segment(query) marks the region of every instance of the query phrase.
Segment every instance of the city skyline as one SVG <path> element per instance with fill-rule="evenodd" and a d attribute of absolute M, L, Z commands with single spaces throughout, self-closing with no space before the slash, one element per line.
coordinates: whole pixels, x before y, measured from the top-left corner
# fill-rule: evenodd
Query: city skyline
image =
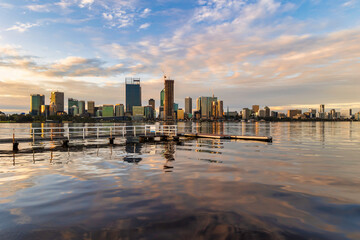
<path fill-rule="evenodd" d="M 142 79 L 143 94 L 142 99 L 143 106 L 152 97 L 158 105 L 159 99 L 158 89 L 162 88 L 162 72 L 177 80 L 174 101 L 184 108 L 183 98 L 190 97 L 217 95 L 224 101 L 224 109 L 229 105 L 230 110 L 237 110 L 257 104 L 284 112 L 288 109 L 302 109 L 315 108 L 323 102 L 329 109 L 349 109 L 359 112 L 360 104 L 358 96 L 360 68 L 360 38 L 359 1 L 314 0 L 294 1 L 265 0 L 245 1 L 226 0 L 222 1 L 147 1 L 76 0 L 38 1 L 0 0 L 0 111 L 9 113 L 28 112 L 28 95 L 33 94 L 45 94 L 57 90 L 66 93 L 65 98 L 92 100 L 99 104 L 121 103 L 117 96 L 125 91 L 123 81 L 126 76 L 136 76 Z"/>

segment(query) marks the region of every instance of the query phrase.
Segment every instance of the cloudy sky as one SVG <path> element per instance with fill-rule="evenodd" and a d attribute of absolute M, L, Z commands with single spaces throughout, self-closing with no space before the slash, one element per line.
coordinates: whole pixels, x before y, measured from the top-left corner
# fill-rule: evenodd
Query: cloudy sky
<path fill-rule="evenodd" d="M 175 80 L 176 102 L 183 106 L 185 97 L 209 96 L 213 93 L 224 101 L 224 106 L 236 110 L 256 104 L 282 110 L 291 107 L 306 108 L 326 104 L 327 108 L 360 108 L 360 0 L 51 0 L 0 0 L 0 112 L 29 112 L 29 95 L 33 93 L 45 94 L 48 105 L 51 90 L 65 91 L 65 98 L 72 97 L 82 100 L 95 100 L 97 105 L 124 103 L 124 79 L 128 76 L 141 77 L 142 83 L 143 105 L 150 98 L 155 98 L 158 106 L 159 93 L 163 86 L 162 78 L 163 72 Z"/>

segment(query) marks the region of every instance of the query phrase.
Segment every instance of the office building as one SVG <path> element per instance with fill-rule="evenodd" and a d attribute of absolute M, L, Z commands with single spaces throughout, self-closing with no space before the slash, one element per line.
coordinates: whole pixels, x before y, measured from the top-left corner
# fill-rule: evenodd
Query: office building
<path fill-rule="evenodd" d="M 251 110 L 248 108 L 243 108 L 242 113 L 242 119 L 244 120 L 248 120 L 250 117 L 252 110 Z"/>
<path fill-rule="evenodd" d="M 88 101 L 87 104 L 87 111 L 90 115 L 91 116 L 95 116 L 96 111 L 95 110 L 95 102 L 93 101 Z"/>
<path fill-rule="evenodd" d="M 53 91 L 55 92 L 51 92 L 50 103 L 50 114 L 55 115 L 58 113 L 60 113 L 64 112 L 64 93 L 62 92 Z"/>
<path fill-rule="evenodd" d="M 197 97 L 196 104 L 196 111 L 199 111 L 201 115 L 201 97 L 199 97 L 198 99 Z"/>
<path fill-rule="evenodd" d="M 192 114 L 192 98 L 190 97 L 186 97 L 185 100 L 185 114 Z"/>
<path fill-rule="evenodd" d="M 265 118 L 266 114 L 265 110 L 261 109 L 259 111 L 258 109 L 257 116 L 260 118 Z"/>
<path fill-rule="evenodd" d="M 223 105 L 223 101 L 222 100 L 218 100 L 218 118 L 223 118 L 224 112 Z"/>
<path fill-rule="evenodd" d="M 259 105 L 252 105 L 252 112 L 256 114 L 259 110 L 259 108 L 260 110 Z"/>
<path fill-rule="evenodd" d="M 165 89 L 162 89 L 160 93 L 160 106 L 164 106 L 165 94 Z"/>
<path fill-rule="evenodd" d="M 125 85 L 126 105 L 126 112 L 128 113 L 132 113 L 132 110 L 134 106 L 141 106 L 141 91 L 140 78 L 126 78 L 125 81 Z"/>
<path fill-rule="evenodd" d="M 114 105 L 103 105 L 102 108 L 102 117 L 114 117 Z"/>
<path fill-rule="evenodd" d="M 325 105 L 323 104 L 321 104 L 319 110 L 320 113 L 325 113 Z"/>
<path fill-rule="evenodd" d="M 34 116 L 42 114 L 41 113 L 41 106 L 45 104 L 45 96 L 40 94 L 31 94 L 30 97 L 30 114 Z"/>
<path fill-rule="evenodd" d="M 164 97 L 164 120 L 167 121 L 173 121 L 174 119 L 174 80 L 168 79 L 164 75 L 164 92 L 165 90 Z"/>
<path fill-rule="evenodd" d="M 201 97 L 198 99 L 200 106 L 201 118 L 204 119 L 210 119 L 213 115 L 214 117 L 213 110 L 213 102 L 217 102 L 217 98 L 213 96 L 214 97 Z"/>
<path fill-rule="evenodd" d="M 80 102 L 79 100 L 79 106 L 78 104 L 79 111 L 79 115 L 81 115 L 85 114 L 85 101 L 81 100 Z"/>
<path fill-rule="evenodd" d="M 268 117 L 266 118 L 270 117 L 270 108 L 266 106 L 265 108 L 264 106 L 265 113 L 265 117 Z"/>
<path fill-rule="evenodd" d="M 122 104 L 116 104 L 115 107 L 115 116 L 118 117 L 123 117 L 125 115 L 124 110 L 124 105 Z"/>
<path fill-rule="evenodd" d="M 302 110 L 288 110 L 287 117 L 289 118 L 293 118 L 298 115 L 301 115 L 302 114 Z"/>
<path fill-rule="evenodd" d="M 177 119 L 180 120 L 184 120 L 184 116 L 185 116 L 184 110 L 180 108 L 180 109 L 177 110 Z"/>
<path fill-rule="evenodd" d="M 149 106 L 152 106 L 153 110 L 155 110 L 155 100 L 153 99 L 149 99 Z"/>
<path fill-rule="evenodd" d="M 71 98 L 68 98 L 68 115 L 75 116 L 76 114 L 74 112 L 74 108 L 77 107 L 78 109 L 79 105 L 79 101 L 75 99 Z"/>
<path fill-rule="evenodd" d="M 50 106 L 48 105 L 41 105 L 41 115 L 46 117 L 50 116 Z"/>

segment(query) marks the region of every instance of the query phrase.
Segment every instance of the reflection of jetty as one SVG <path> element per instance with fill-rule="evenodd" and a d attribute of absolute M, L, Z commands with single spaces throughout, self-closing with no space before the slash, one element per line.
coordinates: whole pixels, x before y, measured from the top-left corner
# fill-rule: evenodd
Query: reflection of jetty
<path fill-rule="evenodd" d="M 232 135 L 214 134 L 192 133 L 178 133 L 178 129 L 177 125 L 136 125 L 132 126 L 104 126 L 82 127 L 54 127 L 32 128 L 0 128 L 1 136 L 0 143 L 8 143 L 13 145 L 13 151 L 19 151 L 19 143 L 32 143 L 33 147 L 38 142 L 60 141 L 63 147 L 69 147 L 70 140 L 87 140 L 108 139 L 109 144 L 114 144 L 114 140 L 117 138 L 124 138 L 128 141 L 138 142 L 142 143 L 146 142 L 163 141 L 179 141 L 180 138 L 201 138 L 224 139 L 232 139 L 247 140 L 271 142 L 273 137 L 255 136 L 246 136 Z"/>
<path fill-rule="evenodd" d="M 187 133 L 183 134 L 178 134 L 178 136 L 190 137 L 195 138 L 202 138 L 221 139 L 231 139 L 248 140 L 259 141 L 272 142 L 272 137 L 260 136 L 248 136 L 232 135 L 214 134 L 210 134 L 192 133 Z"/>

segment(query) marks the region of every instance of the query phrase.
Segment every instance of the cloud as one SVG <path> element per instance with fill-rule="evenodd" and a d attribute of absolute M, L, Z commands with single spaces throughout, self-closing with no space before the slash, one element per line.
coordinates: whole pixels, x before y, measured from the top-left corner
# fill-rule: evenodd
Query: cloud
<path fill-rule="evenodd" d="M 44 5 L 39 4 L 36 4 L 32 5 L 27 5 L 26 8 L 32 11 L 37 12 L 50 12 L 51 10 L 52 5 L 50 4 L 42 4 Z"/>
<path fill-rule="evenodd" d="M 357 0 L 348 0 L 350 1 L 347 1 L 341 5 L 344 7 L 350 7 L 354 6 L 357 2 Z"/>
<path fill-rule="evenodd" d="M 17 31 L 21 33 L 25 32 L 29 29 L 33 27 L 40 26 L 40 24 L 38 23 L 24 23 L 16 22 L 16 24 L 15 25 L 11 27 L 6 29 L 6 31 Z"/>
<path fill-rule="evenodd" d="M 139 29 L 148 29 L 146 28 L 150 27 L 151 24 L 149 23 L 145 23 L 141 25 L 140 25 Z"/>
<path fill-rule="evenodd" d="M 1 3 L 0 1 L 0 8 L 10 9 L 14 8 L 14 5 L 7 3 Z"/>

